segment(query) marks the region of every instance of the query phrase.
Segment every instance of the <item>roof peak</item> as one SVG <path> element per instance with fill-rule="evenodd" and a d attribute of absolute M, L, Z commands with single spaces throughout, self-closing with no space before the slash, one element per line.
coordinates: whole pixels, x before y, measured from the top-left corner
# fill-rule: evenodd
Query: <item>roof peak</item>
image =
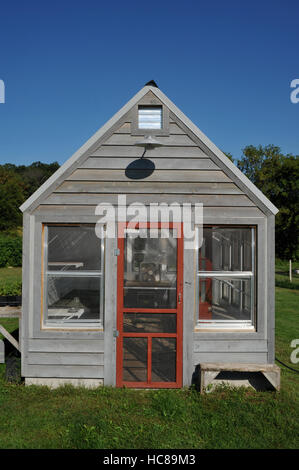
<path fill-rule="evenodd" d="M 159 88 L 155 81 L 153 80 L 151 80 L 144 85 L 145 86 L 152 86 L 158 88 Z"/>

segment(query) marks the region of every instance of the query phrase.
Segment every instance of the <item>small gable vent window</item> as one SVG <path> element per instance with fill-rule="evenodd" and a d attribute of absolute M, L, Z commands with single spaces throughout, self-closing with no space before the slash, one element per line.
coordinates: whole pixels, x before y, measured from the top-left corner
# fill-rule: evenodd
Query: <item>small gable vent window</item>
<path fill-rule="evenodd" d="M 139 106 L 138 109 L 138 125 L 139 129 L 162 129 L 162 106 Z"/>

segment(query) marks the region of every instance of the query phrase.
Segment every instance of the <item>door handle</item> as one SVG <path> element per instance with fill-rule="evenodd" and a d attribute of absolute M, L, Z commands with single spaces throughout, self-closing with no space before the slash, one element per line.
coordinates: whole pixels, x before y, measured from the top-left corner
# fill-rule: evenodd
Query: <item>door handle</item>
<path fill-rule="evenodd" d="M 181 298 L 182 296 L 180 292 L 178 295 L 178 304 L 181 304 Z"/>

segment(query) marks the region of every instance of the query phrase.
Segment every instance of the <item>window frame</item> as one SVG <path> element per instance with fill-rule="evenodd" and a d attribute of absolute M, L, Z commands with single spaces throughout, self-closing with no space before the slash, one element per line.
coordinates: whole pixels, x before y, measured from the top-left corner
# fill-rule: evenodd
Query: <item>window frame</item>
<path fill-rule="evenodd" d="M 41 288 L 41 330 L 91 330 L 104 331 L 104 325 L 105 291 L 105 228 L 103 224 L 101 227 L 101 231 L 102 235 L 100 239 L 101 244 L 100 248 L 101 254 L 101 266 L 100 271 L 62 271 L 48 270 L 48 227 L 52 226 L 59 227 L 95 227 L 96 223 L 50 223 L 42 223 L 42 265 Z M 99 321 L 88 321 L 80 320 L 60 322 L 50 321 L 48 319 L 48 278 L 49 276 L 65 278 L 68 277 L 72 277 L 95 278 L 99 280 L 99 291 L 100 295 L 99 312 Z"/>
<path fill-rule="evenodd" d="M 168 107 L 157 99 L 143 99 L 133 107 L 130 114 L 131 118 L 131 135 L 134 136 L 169 136 L 170 131 L 169 120 L 169 111 Z M 161 128 L 157 129 L 143 128 L 139 128 L 139 107 L 156 107 L 159 106 L 162 108 L 162 119 Z"/>
<path fill-rule="evenodd" d="M 161 105 L 138 105 L 138 117 L 137 115 L 138 121 L 138 129 L 142 130 L 143 131 L 151 131 L 155 132 L 156 131 L 160 131 L 163 127 L 163 106 Z M 140 127 L 140 120 L 141 115 L 140 111 L 142 110 L 146 110 L 147 109 L 152 109 L 150 110 L 158 109 L 161 111 L 160 116 L 160 127 Z"/>
<path fill-rule="evenodd" d="M 225 224 L 217 224 L 204 224 L 202 228 L 208 228 L 235 229 L 242 228 L 251 229 L 251 257 L 252 271 L 199 271 L 199 252 L 200 248 L 197 243 L 195 250 L 195 322 L 195 331 L 235 330 L 256 331 L 257 319 L 257 247 L 257 225 Z M 200 320 L 199 315 L 200 300 L 199 297 L 199 282 L 200 278 L 210 278 L 211 280 L 218 278 L 237 280 L 250 280 L 250 285 L 251 289 L 250 296 L 251 305 L 250 312 L 250 320 Z M 199 238 L 197 235 L 196 239 L 198 243 Z M 198 227 L 195 228 L 198 232 Z"/>

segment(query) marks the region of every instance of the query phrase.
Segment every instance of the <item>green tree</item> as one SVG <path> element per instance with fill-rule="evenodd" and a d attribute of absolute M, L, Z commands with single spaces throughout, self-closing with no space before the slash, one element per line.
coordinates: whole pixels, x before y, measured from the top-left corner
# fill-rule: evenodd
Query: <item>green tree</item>
<path fill-rule="evenodd" d="M 299 163 L 298 156 L 287 155 L 282 154 L 281 149 L 273 145 L 255 147 L 251 145 L 244 148 L 242 157 L 237 163 L 238 168 L 245 173 L 248 178 L 264 193 L 279 210 L 279 212 L 276 216 L 276 254 L 281 258 L 289 259 L 298 257 L 299 243 Z"/>
<path fill-rule="evenodd" d="M 21 225 L 22 221 L 22 215 L 18 208 L 23 203 L 25 195 L 24 186 L 22 179 L 12 171 L 0 167 L 0 231 L 6 231 Z"/>

